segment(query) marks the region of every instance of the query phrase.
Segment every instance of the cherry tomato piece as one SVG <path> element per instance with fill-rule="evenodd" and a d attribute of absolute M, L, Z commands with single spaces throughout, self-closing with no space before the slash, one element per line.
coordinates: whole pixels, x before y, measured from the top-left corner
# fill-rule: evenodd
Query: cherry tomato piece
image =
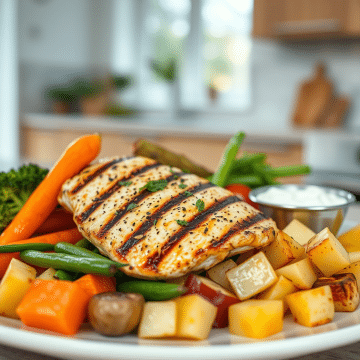
<path fill-rule="evenodd" d="M 245 201 L 249 204 L 253 206 L 254 208 L 259 209 L 259 205 L 253 202 L 249 199 L 249 194 L 252 189 L 249 187 L 243 184 L 230 184 L 225 187 L 225 188 L 230 191 L 236 194 L 239 194 L 243 196 Z"/>

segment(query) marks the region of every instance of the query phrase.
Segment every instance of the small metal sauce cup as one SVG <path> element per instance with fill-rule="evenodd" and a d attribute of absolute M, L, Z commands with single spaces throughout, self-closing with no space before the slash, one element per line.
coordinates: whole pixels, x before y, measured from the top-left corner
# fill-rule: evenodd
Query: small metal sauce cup
<path fill-rule="evenodd" d="M 294 219 L 296 219 L 308 227 L 316 233 L 318 233 L 326 227 L 335 235 L 337 234 L 349 208 L 356 200 L 355 196 L 349 192 L 344 190 L 330 187 L 313 185 L 283 184 L 285 185 L 271 185 L 258 188 L 251 191 L 249 195 L 250 200 L 259 205 L 259 209 L 267 216 L 272 218 L 276 222 L 279 229 L 283 229 Z M 296 188 L 303 191 L 308 186 L 320 188 L 327 193 L 332 193 L 346 200 L 345 204 L 337 205 L 299 206 L 292 204 L 284 204 L 280 205 L 269 202 L 261 201 L 258 196 L 271 188 L 287 189 Z"/>

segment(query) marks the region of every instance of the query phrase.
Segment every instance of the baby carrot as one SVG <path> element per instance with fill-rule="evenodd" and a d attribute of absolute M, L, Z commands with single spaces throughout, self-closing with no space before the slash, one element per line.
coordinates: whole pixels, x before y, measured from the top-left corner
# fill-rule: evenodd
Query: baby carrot
<path fill-rule="evenodd" d="M 69 230 L 65 230 L 53 233 L 43 235 L 24 240 L 18 241 L 13 244 L 19 244 L 42 243 L 55 245 L 59 242 L 67 242 L 73 244 L 79 241 L 83 237 L 81 233 L 76 229 L 78 228 L 74 228 Z M 11 253 L 6 253 L 0 254 L 0 279 L 4 275 L 9 264 L 12 258 L 16 258 L 16 259 L 20 260 L 19 252 L 13 252 Z"/>
<path fill-rule="evenodd" d="M 93 134 L 80 137 L 70 144 L 43 180 L 31 195 L 25 204 L 9 225 L 0 236 L 0 244 L 6 244 L 29 238 L 47 218 L 57 205 L 57 197 L 60 191 L 62 184 L 68 179 L 75 175 L 96 158 L 100 151 L 101 147 L 101 137 L 97 134 Z"/>
<path fill-rule="evenodd" d="M 76 227 L 76 225 L 73 219 L 73 214 L 69 212 L 62 208 L 57 208 L 52 211 L 45 221 L 40 226 L 36 231 L 36 234 L 40 235 L 42 234 L 51 233 L 59 231 Z"/>

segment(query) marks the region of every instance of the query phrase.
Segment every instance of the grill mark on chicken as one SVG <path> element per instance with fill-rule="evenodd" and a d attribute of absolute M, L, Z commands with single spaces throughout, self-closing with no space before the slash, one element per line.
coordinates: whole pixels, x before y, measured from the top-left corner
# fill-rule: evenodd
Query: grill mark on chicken
<path fill-rule="evenodd" d="M 221 238 L 216 241 L 212 242 L 208 247 L 209 248 L 207 249 L 220 247 L 222 245 L 229 239 L 236 234 L 256 224 L 257 223 L 267 219 L 264 215 L 263 213 L 254 213 L 239 221 L 233 226 L 224 234 L 223 234 Z"/>
<path fill-rule="evenodd" d="M 156 221 L 165 213 L 180 203 L 189 196 L 185 193 L 180 193 L 175 197 L 171 198 L 154 212 L 147 220 L 146 222 L 142 223 L 138 229 L 131 234 L 129 236 L 116 251 L 118 253 L 122 256 L 126 256 L 130 249 L 136 245 L 144 238 L 146 233 L 150 230 L 154 223 Z M 211 187 L 217 186 L 209 182 L 205 183 L 201 183 L 192 187 L 186 189 L 193 194 L 197 193 Z"/>
<path fill-rule="evenodd" d="M 189 221 L 187 226 L 183 227 L 169 238 L 159 251 L 155 253 L 151 256 L 147 258 L 147 260 L 143 266 L 143 268 L 147 268 L 153 271 L 157 271 L 157 269 L 162 261 L 173 248 L 176 244 L 180 242 L 190 231 L 192 231 L 198 227 L 210 217 L 214 213 L 222 209 L 231 204 L 243 201 L 239 197 L 231 195 L 218 200 L 209 207 L 200 213 L 197 214 Z"/>
<path fill-rule="evenodd" d="M 98 238 L 103 238 L 111 229 L 117 222 L 121 220 L 121 219 L 128 211 L 127 207 L 131 204 L 138 205 L 142 201 L 149 196 L 153 194 L 150 190 L 144 189 L 141 193 L 129 201 L 124 203 L 120 209 L 115 210 L 115 215 L 105 224 L 102 227 L 97 234 L 96 234 Z M 184 172 L 178 172 L 173 174 L 166 177 L 165 180 L 168 182 L 181 177 L 188 174 Z"/>
<path fill-rule="evenodd" d="M 158 163 L 153 163 L 155 164 L 146 165 L 139 168 L 134 169 L 129 176 L 120 179 L 103 193 L 101 195 L 94 199 L 92 204 L 80 214 L 76 218 L 77 222 L 80 224 L 84 222 L 99 206 L 114 193 L 122 187 L 121 182 L 125 182 L 130 180 L 136 176 L 141 174 L 149 170 L 157 167 L 161 167 L 162 165 Z"/>
<path fill-rule="evenodd" d="M 86 178 L 82 180 L 82 182 L 78 184 L 75 188 L 72 189 L 71 194 L 72 195 L 74 195 L 82 189 L 94 179 L 107 170 L 107 169 L 116 164 L 126 160 L 131 159 L 131 157 L 125 157 L 121 158 L 118 158 L 106 163 L 92 173 L 89 174 Z"/>

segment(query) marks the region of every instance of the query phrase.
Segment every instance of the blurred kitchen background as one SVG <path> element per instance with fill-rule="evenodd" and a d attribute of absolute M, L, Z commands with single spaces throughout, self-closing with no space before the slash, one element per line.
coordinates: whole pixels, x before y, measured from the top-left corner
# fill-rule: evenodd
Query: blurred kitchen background
<path fill-rule="evenodd" d="M 360 195 L 360 1 L 355 0 L 18 0 L 0 0 L 0 170 L 4 171 L 25 162 L 34 162 L 50 167 L 70 141 L 85 133 L 100 132 L 103 137 L 102 156 L 131 154 L 133 142 L 140 138 L 147 138 L 213 170 L 217 165 L 227 140 L 237 131 L 245 131 L 247 135 L 242 150 L 252 152 L 268 152 L 268 162 L 275 166 L 305 163 L 312 165 L 313 173 L 305 181 L 343 187 Z"/>

